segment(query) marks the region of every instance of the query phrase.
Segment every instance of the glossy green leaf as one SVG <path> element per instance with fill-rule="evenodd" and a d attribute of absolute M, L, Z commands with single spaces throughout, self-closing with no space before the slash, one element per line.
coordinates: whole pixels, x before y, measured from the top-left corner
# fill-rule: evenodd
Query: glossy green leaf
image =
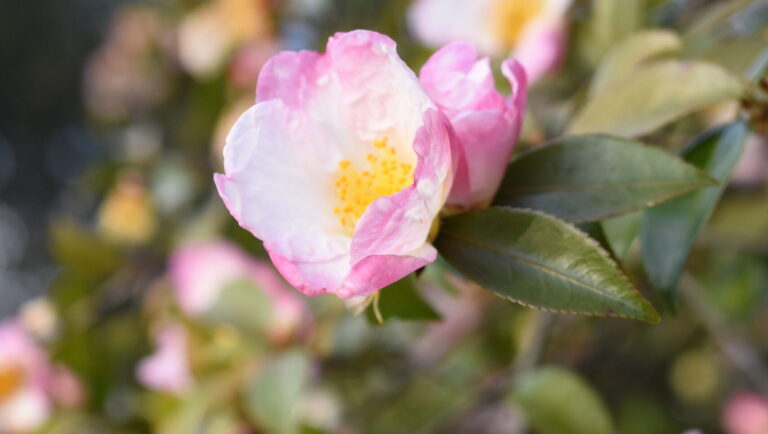
<path fill-rule="evenodd" d="M 646 64 L 621 78 L 613 81 L 592 97 L 574 118 L 568 130 L 568 134 L 606 133 L 629 137 L 639 136 L 650 132 L 689 113 L 716 103 L 734 99 L 741 95 L 743 88 L 741 81 L 718 66 L 703 62 L 666 60 Z"/>
<path fill-rule="evenodd" d="M 412 274 L 378 291 L 378 295 L 379 299 L 375 307 L 373 303 L 367 310 L 366 315 L 370 323 L 378 323 L 374 310 L 376 307 L 384 321 L 395 318 L 403 320 L 436 320 L 440 319 L 440 315 L 422 298 L 418 292 L 416 279 Z"/>
<path fill-rule="evenodd" d="M 278 357 L 246 385 L 245 391 L 245 408 L 251 418 L 268 433 L 288 434 L 297 432 L 296 405 L 301 395 L 308 377 L 309 362 L 304 354 L 297 350 L 293 350 Z"/>
<path fill-rule="evenodd" d="M 666 152 L 626 139 L 601 135 L 587 135 L 562 138 L 524 154 L 510 164 L 496 197 L 495 204 L 506 206 L 537 209 L 569 221 L 578 222 L 600 220 L 645 208 L 714 183 L 705 173 Z"/>
<path fill-rule="evenodd" d="M 557 367 L 544 367 L 530 373 L 519 379 L 514 388 L 515 403 L 522 409 L 529 423 L 539 432 L 550 434 L 610 434 L 614 432 L 612 419 L 599 395 L 581 377 L 569 370 Z"/>
<path fill-rule="evenodd" d="M 605 57 L 596 71 L 591 82 L 589 92 L 590 97 L 594 97 L 611 84 L 619 81 L 639 67 L 645 62 L 662 55 L 676 52 L 681 49 L 682 43 L 680 39 L 674 32 L 663 30 L 647 30 L 633 35 L 616 46 Z"/>
<path fill-rule="evenodd" d="M 524 305 L 549 311 L 596 316 L 611 316 L 637 319 L 654 323 L 660 319 L 651 305 L 636 291 L 619 268 L 597 243 L 572 225 L 549 216 L 534 211 L 506 208 L 491 208 L 445 219 L 436 243 L 440 254 L 463 275 L 501 296 Z"/>
<path fill-rule="evenodd" d="M 682 152 L 686 160 L 708 172 L 711 176 L 719 181 L 720 185 L 711 187 L 682 196 L 676 199 L 646 211 L 642 219 L 640 232 L 643 261 L 650 280 L 661 291 L 666 294 L 669 300 L 674 299 L 674 291 L 689 253 L 696 239 L 711 215 L 721 195 L 734 166 L 742 152 L 747 129 L 743 123 L 737 122 L 709 131 L 698 137 Z"/>
<path fill-rule="evenodd" d="M 625 215 L 605 220 L 601 222 L 603 233 L 612 250 L 618 258 L 625 258 L 632 244 L 637 237 L 639 231 L 639 227 L 642 216 L 642 212 L 635 212 Z"/>

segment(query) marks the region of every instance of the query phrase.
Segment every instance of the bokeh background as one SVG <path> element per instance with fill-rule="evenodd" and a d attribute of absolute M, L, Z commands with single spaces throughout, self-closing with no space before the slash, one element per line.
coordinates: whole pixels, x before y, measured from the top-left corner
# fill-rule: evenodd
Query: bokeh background
<path fill-rule="evenodd" d="M 693 252 L 677 309 L 665 311 L 661 325 L 651 326 L 623 320 L 579 318 L 538 313 L 480 293 L 440 263 L 426 271 L 418 289 L 436 312 L 415 297 L 413 310 L 378 325 L 371 315 L 329 297 L 309 300 L 253 271 L 265 257 L 258 241 L 236 225 L 215 193 L 211 175 L 220 169 L 225 132 L 253 101 L 256 78 L 263 63 L 279 50 L 322 49 L 333 32 L 364 28 L 384 32 L 398 42 L 398 53 L 415 71 L 435 49 L 421 44 L 407 20 L 408 0 L 1 0 L 0 9 L 0 319 L 22 321 L 51 361 L 71 370 L 77 383 L 69 397 L 52 404 L 40 429 L 47 432 L 383 432 L 526 432 L 524 420 L 536 420 L 529 408 L 555 409 L 543 417 L 557 420 L 559 397 L 596 403 L 579 410 L 587 424 L 579 428 L 545 428 L 542 432 L 599 432 L 596 419 L 620 433 L 676 433 L 697 427 L 707 433 L 768 434 L 768 134 L 756 126 L 723 200 Z M 581 100 L 594 69 L 617 42 L 643 28 L 667 28 L 682 35 L 682 57 L 710 61 L 740 77 L 768 43 L 768 1 L 669 0 L 577 0 L 568 11 L 567 50 L 559 68 L 532 86 L 521 149 L 558 137 Z M 674 152 L 698 132 L 733 116 L 740 104 L 736 101 L 699 111 L 642 139 Z M 210 282 L 228 294 L 205 308 L 182 305 L 186 280 Z M 204 245 L 197 268 L 226 264 L 209 272 L 236 278 L 234 283 L 194 274 L 184 262 L 184 245 Z M 160 360 L 160 374 L 142 375 L 140 365 L 164 343 L 185 342 Z M 513 388 L 518 372 L 530 372 L 534 365 L 561 366 L 527 384 Z M 762 431 L 734 431 L 727 418 L 763 420 Z M 644 283 L 638 254 L 630 248 L 626 263 Z M 441 321 L 422 321 L 437 314 Z"/>

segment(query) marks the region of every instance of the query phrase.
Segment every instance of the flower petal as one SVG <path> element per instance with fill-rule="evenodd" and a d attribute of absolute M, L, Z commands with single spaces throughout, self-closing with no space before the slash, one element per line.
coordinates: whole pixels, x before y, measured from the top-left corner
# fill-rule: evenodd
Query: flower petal
<path fill-rule="evenodd" d="M 452 150 L 452 146 L 456 146 L 456 139 L 447 120 L 441 112 L 433 109 L 424 113 L 424 125 L 420 128 L 414 141 L 414 150 L 419 157 L 419 161 L 415 171 L 413 185 L 393 195 L 380 198 L 372 203 L 358 222 L 352 242 L 351 257 L 353 265 L 371 255 L 405 255 L 421 248 L 426 242 L 433 220 L 438 214 L 446 198 L 446 193 L 451 186 L 455 154 Z"/>
<path fill-rule="evenodd" d="M 322 143 L 324 135 L 302 121 L 298 115 L 288 111 L 281 100 L 275 99 L 256 104 L 238 120 L 228 138 L 225 150 L 225 175 L 216 174 L 214 179 L 220 194 L 230 212 L 242 226 L 290 259 L 305 260 L 326 260 L 348 251 L 349 237 L 342 230 L 330 204 L 335 196 L 331 174 L 339 159 L 338 154 L 332 147 Z"/>
<path fill-rule="evenodd" d="M 320 53 L 307 51 L 299 52 L 281 52 L 270 59 L 264 66 L 259 75 L 256 94 L 258 102 L 274 99 L 280 99 L 287 107 L 297 108 L 313 97 L 316 90 L 316 86 L 318 62 L 322 57 Z"/>
<path fill-rule="evenodd" d="M 459 161 L 448 205 L 458 210 L 466 210 L 485 206 L 490 203 L 499 185 L 511 153 L 519 135 L 525 108 L 525 97 L 526 79 L 524 70 L 516 61 L 508 60 L 502 64 L 502 72 L 510 81 L 512 93 L 507 100 L 496 91 L 487 59 L 477 60 L 476 50 L 469 44 L 459 42 L 448 45 L 434 54 L 421 70 L 420 77 L 427 91 L 435 100 L 437 104 L 449 117 L 460 143 Z"/>
<path fill-rule="evenodd" d="M 485 58 L 478 60 L 477 52 L 472 44 L 461 42 L 455 42 L 447 45 L 433 54 L 420 71 L 420 79 L 425 89 L 443 111 L 450 117 L 464 110 L 474 110 L 500 108 L 504 106 L 504 98 L 496 91 L 489 60 Z"/>
<path fill-rule="evenodd" d="M 26 387 L 0 405 L 0 432 L 30 432 L 39 428 L 50 417 L 51 411 L 51 404 L 49 399 L 42 388 L 34 387 Z"/>
<path fill-rule="evenodd" d="M 350 269 L 348 253 L 327 261 L 310 262 L 294 261 L 289 260 L 270 248 L 265 244 L 271 260 L 282 276 L 294 287 L 306 295 L 312 297 L 334 292 L 340 285 Z"/>
<path fill-rule="evenodd" d="M 341 298 L 348 298 L 358 296 L 364 296 L 383 288 L 399 280 L 414 271 L 435 261 L 437 254 L 436 248 L 428 244 L 424 244 L 418 249 L 407 255 L 376 255 L 368 256 L 356 263 L 342 285 L 335 293 Z"/>
<path fill-rule="evenodd" d="M 552 21 L 545 21 L 532 24 L 521 37 L 520 41 L 512 54 L 524 67 L 530 81 L 535 82 L 544 75 L 558 68 L 564 55 L 566 46 L 566 24 L 562 18 Z"/>
<path fill-rule="evenodd" d="M 169 264 L 169 273 L 178 302 L 183 311 L 188 315 L 200 314 L 212 305 L 225 285 L 242 277 L 246 271 L 246 260 L 242 253 L 230 244 L 222 242 L 215 243 L 188 245 L 176 249 L 170 259 Z"/>
<path fill-rule="evenodd" d="M 492 31 L 488 18 L 488 11 L 492 9 L 493 0 L 417 0 L 411 5 L 407 16 L 410 29 L 420 41 L 429 46 L 437 47 L 451 42 L 464 40 L 472 42 L 478 46 L 483 53 L 497 53 L 501 47 L 496 34 Z"/>
<path fill-rule="evenodd" d="M 191 388 L 193 380 L 191 376 L 187 351 L 187 335 L 182 326 L 173 324 L 164 326 L 155 336 L 155 341 L 157 348 L 155 353 L 141 361 L 137 369 L 137 375 L 140 381 L 146 386 L 153 389 L 174 394 L 180 394 Z"/>

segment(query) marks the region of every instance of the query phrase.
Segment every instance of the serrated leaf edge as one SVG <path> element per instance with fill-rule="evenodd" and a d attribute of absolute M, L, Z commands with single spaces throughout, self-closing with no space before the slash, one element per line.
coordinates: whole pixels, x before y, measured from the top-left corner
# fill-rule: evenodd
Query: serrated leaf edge
<path fill-rule="evenodd" d="M 609 262 L 611 266 L 615 269 L 624 281 L 638 296 L 641 304 L 646 304 L 648 317 L 619 314 L 614 312 L 602 314 L 572 310 L 546 308 L 529 304 L 513 297 L 502 295 L 497 292 L 479 285 L 499 297 L 536 310 L 547 312 L 567 314 L 589 317 L 609 317 L 640 320 L 647 323 L 654 324 L 659 322 L 660 318 L 655 309 L 647 299 L 638 291 L 625 273 L 611 257 L 607 251 L 595 240 L 591 238 L 588 234 L 567 221 L 560 219 L 541 211 L 528 208 L 520 208 L 505 206 L 494 206 L 494 208 L 505 210 L 523 212 L 536 215 L 562 223 L 573 232 L 585 239 L 586 242 L 597 251 L 597 253 Z"/>

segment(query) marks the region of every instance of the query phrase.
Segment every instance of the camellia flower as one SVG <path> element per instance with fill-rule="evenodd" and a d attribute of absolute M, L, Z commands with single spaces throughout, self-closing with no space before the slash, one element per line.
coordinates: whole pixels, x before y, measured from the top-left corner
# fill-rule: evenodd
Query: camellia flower
<path fill-rule="evenodd" d="M 476 51 L 472 44 L 457 42 L 448 45 L 435 53 L 421 69 L 420 79 L 424 87 L 441 110 L 449 117 L 460 142 L 460 161 L 448 201 L 449 206 L 463 210 L 484 207 L 490 203 L 503 177 L 510 155 L 519 136 L 526 104 L 526 75 L 521 66 L 514 60 L 507 60 L 502 65 L 502 72 L 509 81 L 512 89 L 510 98 L 505 98 L 495 90 L 494 81 L 488 57 L 478 60 Z"/>
<path fill-rule="evenodd" d="M 271 338 L 275 342 L 284 342 L 300 333 L 308 327 L 308 312 L 305 304 L 286 286 L 284 282 L 270 266 L 259 261 L 252 259 L 232 244 L 221 241 L 199 244 L 192 244 L 181 247 L 174 252 L 170 260 L 170 275 L 179 305 L 187 315 L 194 316 L 202 314 L 213 306 L 221 293 L 227 286 L 241 280 L 248 281 L 265 293 L 271 302 L 270 317 L 264 320 Z"/>
<path fill-rule="evenodd" d="M 473 43 L 485 54 L 497 57 L 504 57 L 511 53 L 525 68 L 529 78 L 534 81 L 557 66 L 562 58 L 565 46 L 566 27 L 565 14 L 572 0 L 416 0 L 411 7 L 409 13 L 410 26 L 415 35 L 425 44 L 436 47 L 455 41 L 465 41 Z"/>
<path fill-rule="evenodd" d="M 182 394 L 190 388 L 193 382 L 190 370 L 190 366 L 187 348 L 187 334 L 183 327 L 177 324 L 170 324 L 160 328 L 154 337 L 156 352 L 142 360 L 137 369 L 137 377 L 142 384 L 151 389 L 177 395 Z"/>
<path fill-rule="evenodd" d="M 52 366 L 47 355 L 21 325 L 14 320 L 0 324 L 0 432 L 28 432 L 39 428 L 49 417 L 52 411 L 54 400 L 65 406 L 78 405 L 82 399 L 82 391 L 79 381 L 64 366 Z"/>
<path fill-rule="evenodd" d="M 393 40 L 381 34 L 360 30 L 336 35 L 329 40 L 325 54 L 313 52 L 284 52 L 271 59 L 260 72 L 256 104 L 241 116 L 229 135 L 224 152 L 224 174 L 216 174 L 215 181 L 222 199 L 239 223 L 263 241 L 275 266 L 291 284 L 309 296 L 332 293 L 342 298 L 367 295 L 436 260 L 436 250 L 429 242 L 430 230 L 448 195 L 452 183 L 456 141 L 448 120 L 436 107 L 410 69 L 398 57 Z"/>

